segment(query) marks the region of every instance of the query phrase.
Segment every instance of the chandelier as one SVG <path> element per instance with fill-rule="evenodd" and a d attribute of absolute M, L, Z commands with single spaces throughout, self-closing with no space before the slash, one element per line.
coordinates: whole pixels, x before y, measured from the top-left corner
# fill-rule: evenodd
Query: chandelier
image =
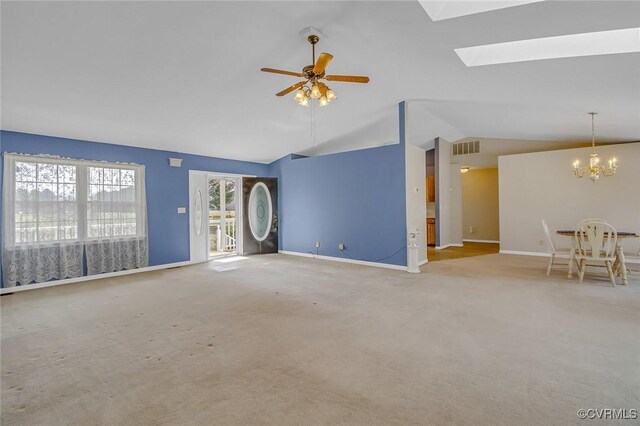
<path fill-rule="evenodd" d="M 600 165 L 600 159 L 595 150 L 595 141 L 594 118 L 597 113 L 595 112 L 590 112 L 592 124 L 592 153 L 589 160 L 589 165 L 581 167 L 578 159 L 573 164 L 574 173 L 577 178 L 581 178 L 588 173 L 591 180 L 594 182 L 598 181 L 600 175 L 607 177 L 611 176 L 616 173 L 617 166 L 617 162 L 616 158 L 613 158 L 608 161 L 608 167 L 604 165 Z"/>

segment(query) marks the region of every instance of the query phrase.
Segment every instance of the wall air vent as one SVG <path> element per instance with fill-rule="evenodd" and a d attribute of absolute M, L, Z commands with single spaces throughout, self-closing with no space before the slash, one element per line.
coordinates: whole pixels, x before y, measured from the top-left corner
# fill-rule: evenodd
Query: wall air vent
<path fill-rule="evenodd" d="M 472 141 L 456 143 L 452 144 L 452 156 L 480 153 L 480 141 L 478 140 L 476 141 Z"/>

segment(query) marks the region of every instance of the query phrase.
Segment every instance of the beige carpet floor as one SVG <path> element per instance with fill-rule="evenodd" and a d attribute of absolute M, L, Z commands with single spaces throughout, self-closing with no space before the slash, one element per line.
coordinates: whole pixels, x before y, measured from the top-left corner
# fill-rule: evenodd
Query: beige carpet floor
<path fill-rule="evenodd" d="M 258 256 L 236 262 L 212 263 L 13 294 L 1 297 L 1 399 L 2 425 L 155 425 L 159 424 L 244 425 L 393 425 L 518 425 L 603 424 L 595 421 L 579 421 L 575 412 L 581 408 L 640 408 L 640 279 L 634 275 L 628 287 L 610 288 L 605 277 L 593 276 L 580 285 L 558 270 L 545 277 L 545 259 L 495 255 L 427 263 L 418 274 L 279 255 Z"/>

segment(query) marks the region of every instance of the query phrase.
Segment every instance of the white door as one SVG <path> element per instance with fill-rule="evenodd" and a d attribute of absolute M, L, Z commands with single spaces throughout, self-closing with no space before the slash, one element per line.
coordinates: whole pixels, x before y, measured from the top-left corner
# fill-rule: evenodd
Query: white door
<path fill-rule="evenodd" d="M 190 261 L 206 261 L 209 257 L 208 239 L 209 197 L 208 187 L 209 181 L 206 173 L 189 171 L 189 217 L 190 239 Z"/>

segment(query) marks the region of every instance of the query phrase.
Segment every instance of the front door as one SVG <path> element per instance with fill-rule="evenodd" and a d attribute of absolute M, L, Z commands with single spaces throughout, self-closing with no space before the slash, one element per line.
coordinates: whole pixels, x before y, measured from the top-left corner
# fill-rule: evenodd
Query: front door
<path fill-rule="evenodd" d="M 277 178 L 242 178 L 243 210 L 243 254 L 278 253 L 278 231 Z"/>

